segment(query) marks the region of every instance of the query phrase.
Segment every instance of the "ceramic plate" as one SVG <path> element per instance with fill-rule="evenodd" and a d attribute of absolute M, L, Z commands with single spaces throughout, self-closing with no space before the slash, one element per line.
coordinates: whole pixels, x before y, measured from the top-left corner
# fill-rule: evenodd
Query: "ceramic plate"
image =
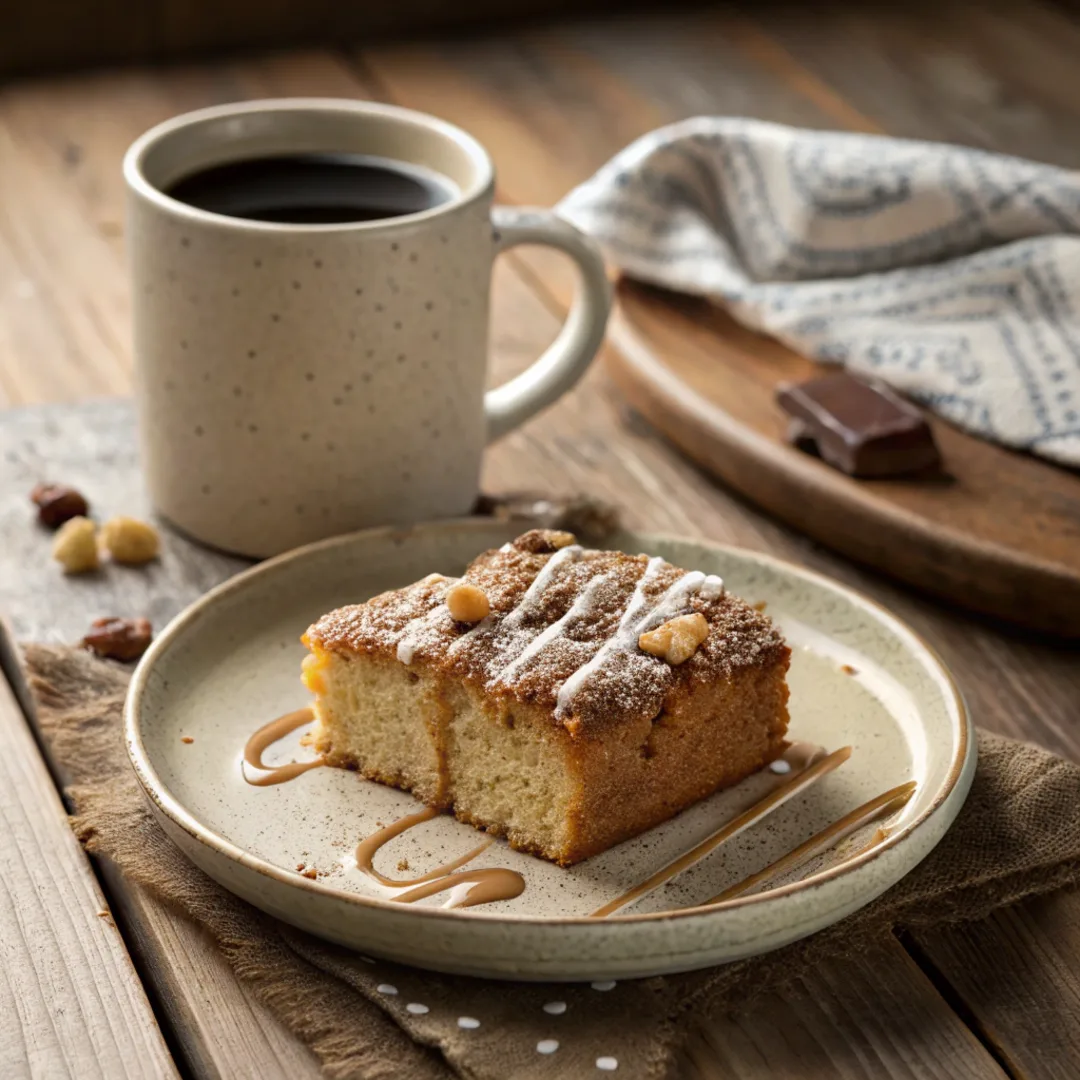
<path fill-rule="evenodd" d="M 127 705 L 127 736 L 133 765 L 167 834 L 211 877 L 265 911 L 306 930 L 374 955 L 437 970 L 506 978 L 587 979 L 635 977 L 705 967 L 777 947 L 820 929 L 870 901 L 912 869 L 935 845 L 958 813 L 974 772 L 975 742 L 961 697 L 938 657 L 913 632 L 875 603 L 823 577 L 757 553 L 696 541 L 631 534 L 612 536 L 610 546 L 661 555 L 676 565 L 722 575 L 732 592 L 765 606 L 792 645 L 790 737 L 828 748 L 852 747 L 850 760 L 662 886 L 608 919 L 589 915 L 701 842 L 748 804 L 744 785 L 708 798 L 663 825 L 568 870 L 511 850 L 498 840 L 468 866 L 515 869 L 526 881 L 521 896 L 480 907 L 452 908 L 453 890 L 410 904 L 356 869 L 357 841 L 422 807 L 411 796 L 337 769 L 319 767 L 279 786 L 253 787 L 243 777 L 242 752 L 248 737 L 270 719 L 310 702 L 298 674 L 305 651 L 298 637 L 319 614 L 436 572 L 456 575 L 481 550 L 501 545 L 520 529 L 477 519 L 358 533 L 310 546 L 254 567 L 201 598 L 162 633 L 137 668 Z M 916 793 L 888 820 L 885 838 L 868 827 L 768 887 L 716 906 L 701 906 L 873 797 L 914 779 Z M 478 846 L 478 832 L 444 814 L 399 836 L 381 851 L 375 866 L 389 877 L 415 877 Z M 271 747 L 264 760 L 270 765 L 310 757 L 297 731 Z M 314 881 L 296 871 L 300 865 L 320 872 Z"/>

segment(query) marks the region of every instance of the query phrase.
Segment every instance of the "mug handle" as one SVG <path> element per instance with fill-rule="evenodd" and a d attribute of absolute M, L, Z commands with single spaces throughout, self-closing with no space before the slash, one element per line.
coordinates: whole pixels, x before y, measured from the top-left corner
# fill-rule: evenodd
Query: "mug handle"
<path fill-rule="evenodd" d="M 567 318 L 557 338 L 530 367 L 503 385 L 487 392 L 484 401 L 489 442 L 501 437 L 559 398 L 580 379 L 594 358 L 602 343 L 612 300 L 612 289 L 599 248 L 584 234 L 549 210 L 498 206 L 492 210 L 497 255 L 512 247 L 524 244 L 540 244 L 562 250 L 574 260 L 579 270 L 581 284 Z"/>

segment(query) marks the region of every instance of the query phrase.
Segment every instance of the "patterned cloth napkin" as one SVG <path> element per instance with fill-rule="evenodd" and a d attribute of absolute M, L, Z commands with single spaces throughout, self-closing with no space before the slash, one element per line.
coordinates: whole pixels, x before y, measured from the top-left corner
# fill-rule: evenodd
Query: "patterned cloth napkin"
<path fill-rule="evenodd" d="M 980 918 L 1001 905 L 1080 881 L 1080 767 L 1033 746 L 980 732 L 977 776 L 961 813 L 938 847 L 911 873 L 871 904 L 818 934 L 771 953 L 704 971 L 661 978 L 573 985 L 509 983 L 431 973 L 353 953 L 276 921 L 224 890 L 187 860 L 155 823 L 128 761 L 122 736 L 122 708 L 130 670 L 73 648 L 28 644 L 24 654 L 39 727 L 76 813 L 73 828 L 92 853 L 113 860 L 124 874 L 195 921 L 212 937 L 241 980 L 317 1055 L 328 1077 L 374 1080 L 556 1080 L 614 1075 L 620 1080 L 668 1080 L 676 1074 L 678 1046 L 712 1012 L 750 1008 L 760 995 L 793 984 L 828 958 L 845 957 L 871 971 L 877 952 L 897 925 L 913 930 Z"/>
<path fill-rule="evenodd" d="M 558 212 L 600 241 L 619 268 L 635 279 L 724 303 L 742 323 L 775 336 L 802 353 L 880 377 L 954 423 L 986 439 L 1080 467 L 1080 174 L 1020 159 L 952 146 L 856 134 L 806 131 L 747 119 L 703 117 L 669 125 L 634 142 L 559 204 Z"/>

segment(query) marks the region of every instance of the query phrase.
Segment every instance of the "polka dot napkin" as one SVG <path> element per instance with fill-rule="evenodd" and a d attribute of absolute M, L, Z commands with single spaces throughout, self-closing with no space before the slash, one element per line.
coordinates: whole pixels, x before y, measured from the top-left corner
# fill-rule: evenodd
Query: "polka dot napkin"
<path fill-rule="evenodd" d="M 560 204 L 557 211 L 601 242 L 612 260 L 629 276 L 676 291 L 715 299 L 746 325 L 773 335 L 802 353 L 882 378 L 954 423 L 984 438 L 1074 466 L 1080 465 L 1080 173 L 973 149 L 858 134 L 806 131 L 753 120 L 704 116 L 665 127 L 634 142 Z"/>
<path fill-rule="evenodd" d="M 211 935 L 239 977 L 319 1058 L 328 1076 L 386 1080 L 507 1080 L 555 1080 L 613 1075 L 624 1080 L 665 1080 L 675 1075 L 679 1045 L 712 1010 L 751 1008 L 756 995 L 778 988 L 827 958 L 868 952 L 897 925 L 916 928 L 980 917 L 1002 904 L 1080 880 L 1080 817 L 1075 813 L 1080 767 L 1033 747 L 981 732 L 979 768 L 965 808 L 941 844 L 915 871 L 873 904 L 831 928 L 781 951 L 715 969 L 672 977 L 572 985 L 518 984 L 436 974 L 364 956 L 319 940 L 268 917 L 219 887 L 187 861 L 153 821 L 126 757 L 120 730 L 128 670 L 69 647 L 33 645 L 24 649 L 39 726 L 64 776 L 68 795 L 77 811 L 73 828 L 90 851 L 111 858 L 126 876 L 181 911 Z"/>

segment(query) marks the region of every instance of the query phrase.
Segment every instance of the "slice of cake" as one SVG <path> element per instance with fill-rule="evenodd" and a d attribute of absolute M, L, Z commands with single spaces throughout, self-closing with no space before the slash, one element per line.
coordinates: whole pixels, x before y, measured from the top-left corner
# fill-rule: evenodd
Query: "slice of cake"
<path fill-rule="evenodd" d="M 736 782 L 775 759 L 786 745 L 789 650 L 766 616 L 725 591 L 719 578 L 677 568 L 658 558 L 581 548 L 568 533 L 535 530 L 477 558 L 459 580 L 434 574 L 408 587 L 326 614 L 307 631 L 304 679 L 316 696 L 315 746 L 334 765 L 357 769 L 367 778 L 409 790 L 429 805 L 449 809 L 461 820 L 506 837 L 512 846 L 569 866 L 657 824 L 721 787 Z"/>

